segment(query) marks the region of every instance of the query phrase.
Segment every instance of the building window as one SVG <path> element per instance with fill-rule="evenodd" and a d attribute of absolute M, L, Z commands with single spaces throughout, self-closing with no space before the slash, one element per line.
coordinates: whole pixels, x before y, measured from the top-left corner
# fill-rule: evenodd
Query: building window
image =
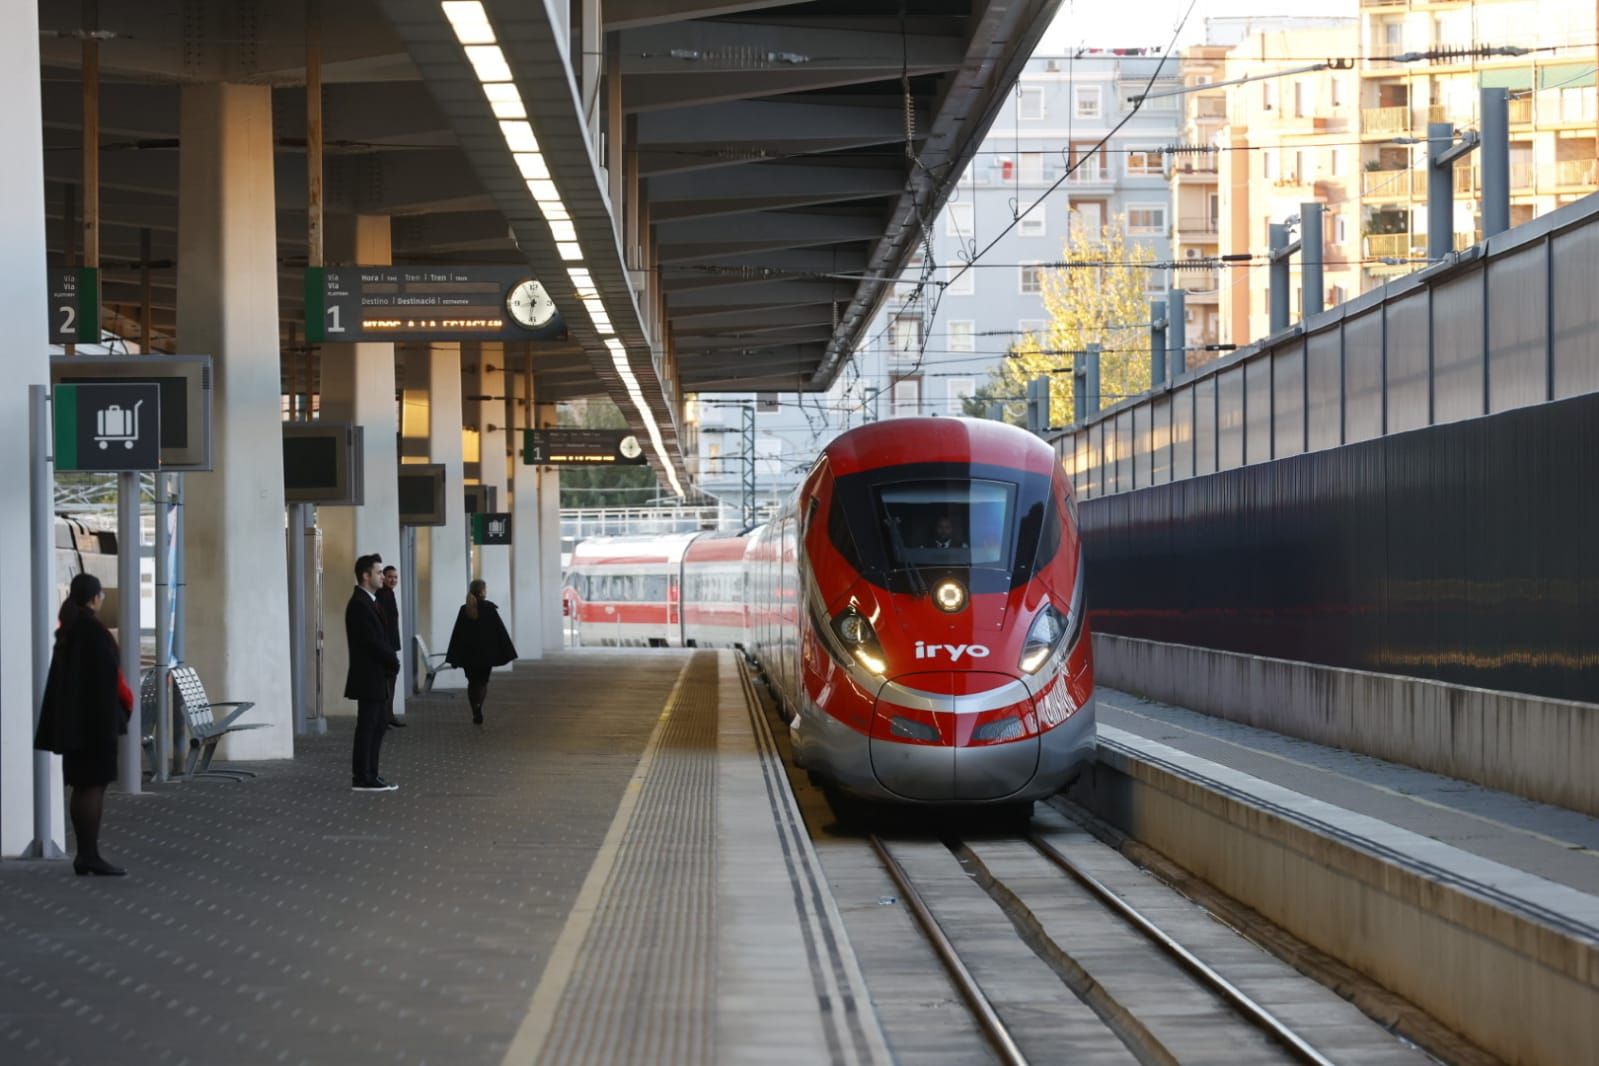
<path fill-rule="evenodd" d="M 1035 263 L 1023 263 L 1019 269 L 1019 291 L 1023 294 L 1038 294 L 1042 292 L 1042 281 L 1043 267 Z"/>
<path fill-rule="evenodd" d="M 1267 181 L 1275 181 L 1277 176 L 1277 162 L 1276 153 L 1268 149 L 1261 152 L 1263 178 Z"/>
<path fill-rule="evenodd" d="M 1018 117 L 1027 122 L 1045 119 L 1044 94 L 1042 87 L 1035 87 L 1023 86 L 1018 89 Z"/>
<path fill-rule="evenodd" d="M 964 401 L 972 397 L 976 390 L 976 383 L 974 378 L 969 377 L 949 378 L 946 383 L 946 391 L 948 412 L 953 415 L 960 415 L 964 413 Z"/>
<path fill-rule="evenodd" d="M 1021 152 L 1019 156 L 1019 180 L 1023 183 L 1042 183 L 1044 179 L 1044 157 L 1042 153 L 1036 152 Z"/>
<path fill-rule="evenodd" d="M 1044 210 L 1040 208 L 1035 210 L 1028 215 L 1020 219 L 1018 227 L 1019 235 L 1023 237 L 1041 237 L 1046 235 L 1046 215 Z"/>
<path fill-rule="evenodd" d="M 1301 80 L 1295 80 L 1292 85 L 1293 99 L 1293 117 L 1306 117 L 1307 111 L 1309 94 L 1305 82 Z"/>
<path fill-rule="evenodd" d="M 1342 79 L 1335 77 L 1329 79 L 1330 97 L 1330 103 L 1333 108 L 1340 108 L 1343 104 L 1343 90 Z"/>
<path fill-rule="evenodd" d="M 1348 240 L 1347 223 L 1346 217 L 1342 214 L 1338 214 L 1334 216 L 1333 227 L 1334 241 L 1339 244 L 1343 244 Z"/>
<path fill-rule="evenodd" d="M 1162 158 L 1158 149 L 1142 148 L 1134 148 L 1129 151 L 1127 158 L 1127 175 L 1132 176 L 1163 176 Z"/>
<path fill-rule="evenodd" d="M 919 413 L 921 405 L 921 381 L 913 378 L 895 382 L 891 394 L 891 406 L 893 415 L 914 415 Z"/>
<path fill-rule="evenodd" d="M 1157 203 L 1133 203 L 1128 205 L 1127 216 L 1128 233 L 1138 235 L 1163 235 L 1166 230 L 1167 208 L 1165 204 Z"/>
<path fill-rule="evenodd" d="M 708 453 L 705 473 L 709 476 L 717 476 L 721 474 L 721 445 L 712 443 L 708 448 Z"/>
<path fill-rule="evenodd" d="M 1105 205 L 1103 201 L 1074 201 L 1070 208 L 1070 223 L 1073 230 L 1081 236 L 1090 239 L 1099 239 L 1102 233 L 1105 215 Z"/>
<path fill-rule="evenodd" d="M 952 264 L 944 266 L 946 281 L 945 295 L 972 295 L 975 290 L 975 280 L 977 269 L 973 268 L 962 270 L 963 264 Z"/>
<path fill-rule="evenodd" d="M 1271 110 L 1275 108 L 1277 99 L 1277 86 L 1273 81 L 1267 80 L 1262 82 L 1262 107 L 1266 110 Z"/>
<path fill-rule="evenodd" d="M 948 349 L 952 352 L 974 352 L 975 323 L 971 320 L 950 320 L 947 326 L 947 339 Z"/>
<path fill-rule="evenodd" d="M 1102 86 L 1078 86 L 1075 92 L 1075 116 L 1080 119 L 1099 119 L 1102 115 Z"/>
<path fill-rule="evenodd" d="M 893 320 L 892 335 L 892 345 L 894 357 L 901 360 L 914 359 L 919 353 L 921 348 L 922 328 L 922 320 L 920 316 L 900 315 Z"/>
<path fill-rule="evenodd" d="M 974 205 L 970 202 L 952 202 L 946 204 L 944 210 L 946 235 L 970 239 L 974 231 Z"/>
<path fill-rule="evenodd" d="M 1335 148 L 1330 151 L 1329 160 L 1329 176 L 1334 177 L 1341 177 L 1343 170 L 1343 166 L 1344 154 L 1343 150 Z"/>

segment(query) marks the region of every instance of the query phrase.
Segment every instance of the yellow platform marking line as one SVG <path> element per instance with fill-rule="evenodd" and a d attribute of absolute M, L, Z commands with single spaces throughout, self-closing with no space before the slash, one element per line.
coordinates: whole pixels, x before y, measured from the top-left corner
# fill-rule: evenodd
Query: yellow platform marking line
<path fill-rule="evenodd" d="M 553 1027 L 559 1004 L 575 971 L 580 950 L 592 926 L 643 789 L 659 749 L 664 730 L 676 706 L 688 672 L 697 655 L 690 655 L 683 665 L 624 793 L 611 823 L 571 909 L 532 996 L 527 1011 L 501 1061 L 508 1066 L 529 1066 L 537 1060 Z"/>
<path fill-rule="evenodd" d="M 1445 804 L 1332 769 L 1304 762 L 1286 755 L 1268 751 L 1176 723 L 1102 698 L 1102 704 L 1129 715 L 1166 728 L 1171 728 L 1245 752 L 1275 760 L 1305 770 L 1353 783 L 1372 790 L 1514 833 L 1533 838 L 1565 851 L 1599 858 L 1599 852 L 1571 841 L 1519 826 L 1482 814 Z M 1448 776 L 1385 760 L 1380 760 L 1417 772 L 1439 777 Z M 1467 781 L 1476 788 L 1513 796 L 1515 794 Z M 1539 803 L 1520 797 L 1514 797 L 1530 803 Z M 1277 734 L 1292 739 L 1301 739 L 1282 734 Z M 1381 757 L 1365 756 L 1376 760 Z"/>

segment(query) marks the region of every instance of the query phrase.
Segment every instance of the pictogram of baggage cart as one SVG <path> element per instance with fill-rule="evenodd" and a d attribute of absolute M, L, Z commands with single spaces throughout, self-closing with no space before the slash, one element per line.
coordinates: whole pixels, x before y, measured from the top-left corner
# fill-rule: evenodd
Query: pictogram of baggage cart
<path fill-rule="evenodd" d="M 131 409 L 124 409 L 117 403 L 97 412 L 97 431 L 95 439 L 100 449 L 105 451 L 111 443 L 121 442 L 126 449 L 132 450 L 139 437 L 139 411 L 144 401 L 139 399 Z"/>

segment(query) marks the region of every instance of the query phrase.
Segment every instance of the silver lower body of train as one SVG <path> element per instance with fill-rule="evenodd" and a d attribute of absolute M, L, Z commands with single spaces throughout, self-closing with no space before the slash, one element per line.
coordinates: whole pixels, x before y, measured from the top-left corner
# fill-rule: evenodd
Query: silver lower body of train
<path fill-rule="evenodd" d="M 865 800 L 916 805 L 1003 805 L 1041 800 L 1066 788 L 1096 757 L 1095 697 L 1091 697 L 1064 722 L 1036 737 L 1005 743 L 966 747 L 919 745 L 868 737 L 811 705 L 800 709 L 789 725 L 796 763 L 840 790 Z"/>

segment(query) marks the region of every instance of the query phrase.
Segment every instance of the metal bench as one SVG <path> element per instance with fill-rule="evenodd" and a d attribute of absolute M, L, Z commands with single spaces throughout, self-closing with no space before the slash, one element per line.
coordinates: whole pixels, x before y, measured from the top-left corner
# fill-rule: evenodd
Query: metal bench
<path fill-rule="evenodd" d="M 444 665 L 446 654 L 431 654 L 424 639 L 419 635 L 413 635 L 413 649 L 415 657 L 415 684 L 418 692 L 431 692 L 437 674 L 443 670 L 458 668 Z"/>
<path fill-rule="evenodd" d="M 218 743 L 226 734 L 268 727 L 268 723 L 238 724 L 236 720 L 256 705 L 252 702 L 213 703 L 208 699 L 196 669 L 188 666 L 179 666 L 170 671 L 176 698 L 189 732 L 189 755 L 184 772 L 191 776 L 208 775 L 241 779 L 257 776 L 253 771 L 238 769 L 211 769 L 211 763 Z M 218 718 L 218 712 L 226 712 L 224 716 Z"/>

